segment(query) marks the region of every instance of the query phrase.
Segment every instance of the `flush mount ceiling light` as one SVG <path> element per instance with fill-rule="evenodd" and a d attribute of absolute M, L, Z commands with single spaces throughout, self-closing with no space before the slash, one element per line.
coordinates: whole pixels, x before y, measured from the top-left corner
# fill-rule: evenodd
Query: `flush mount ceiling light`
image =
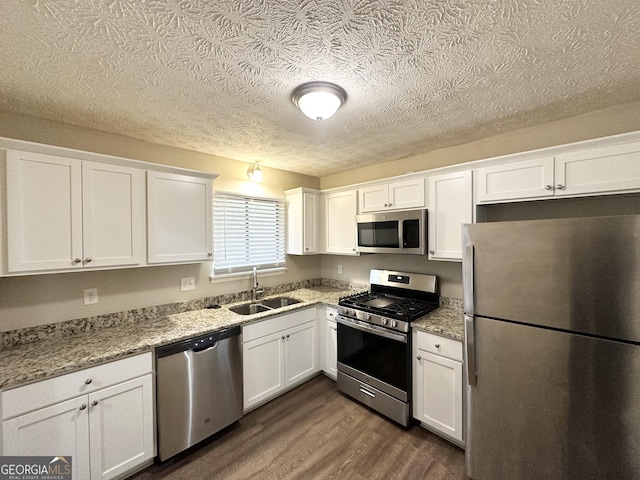
<path fill-rule="evenodd" d="M 251 165 L 247 171 L 247 176 L 252 180 L 258 182 L 262 182 L 263 180 L 263 174 L 258 161 L 257 161 L 252 165 Z"/>
<path fill-rule="evenodd" d="M 333 83 L 321 81 L 315 81 L 300 85 L 292 92 L 292 101 L 302 112 L 306 116 L 314 120 L 320 121 L 330 117 L 346 102 L 347 96 L 346 91 L 341 87 Z"/>

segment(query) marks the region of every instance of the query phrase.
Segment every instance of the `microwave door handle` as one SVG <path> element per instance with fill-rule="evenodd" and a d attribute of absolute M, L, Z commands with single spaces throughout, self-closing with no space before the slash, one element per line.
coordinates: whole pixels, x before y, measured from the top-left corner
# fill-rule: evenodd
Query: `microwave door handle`
<path fill-rule="evenodd" d="M 399 248 L 401 249 L 405 248 L 404 239 L 404 234 L 405 226 L 404 224 L 405 220 L 399 220 L 398 230 L 399 242 Z"/>

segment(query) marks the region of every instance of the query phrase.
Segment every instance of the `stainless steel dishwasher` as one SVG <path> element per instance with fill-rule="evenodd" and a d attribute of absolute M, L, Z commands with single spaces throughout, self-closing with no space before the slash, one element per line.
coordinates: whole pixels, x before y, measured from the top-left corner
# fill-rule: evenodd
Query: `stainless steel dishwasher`
<path fill-rule="evenodd" d="M 240 326 L 231 328 L 161 347 L 156 350 L 157 371 L 157 385 L 158 453 L 159 459 L 163 461 L 210 436 L 241 418 L 243 414 L 242 350 Z"/>

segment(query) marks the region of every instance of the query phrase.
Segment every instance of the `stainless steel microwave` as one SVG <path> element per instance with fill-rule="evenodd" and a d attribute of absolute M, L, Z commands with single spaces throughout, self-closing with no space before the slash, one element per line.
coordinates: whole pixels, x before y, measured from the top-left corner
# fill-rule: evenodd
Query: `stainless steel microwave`
<path fill-rule="evenodd" d="M 358 251 L 364 253 L 384 253 L 417 254 L 423 255 L 427 253 L 427 209 L 414 210 L 357 215 L 357 239 Z"/>

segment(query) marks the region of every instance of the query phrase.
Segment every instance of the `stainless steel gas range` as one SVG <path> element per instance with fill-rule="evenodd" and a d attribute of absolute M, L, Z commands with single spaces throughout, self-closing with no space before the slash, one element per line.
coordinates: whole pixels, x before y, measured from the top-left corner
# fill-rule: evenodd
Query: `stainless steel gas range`
<path fill-rule="evenodd" d="M 339 390 L 404 426 L 408 426 L 411 418 L 411 350 L 410 326 L 412 322 L 438 307 L 437 277 L 429 275 L 382 270 L 370 270 L 370 291 L 339 299 L 337 322 L 338 364 L 337 384 Z"/>

